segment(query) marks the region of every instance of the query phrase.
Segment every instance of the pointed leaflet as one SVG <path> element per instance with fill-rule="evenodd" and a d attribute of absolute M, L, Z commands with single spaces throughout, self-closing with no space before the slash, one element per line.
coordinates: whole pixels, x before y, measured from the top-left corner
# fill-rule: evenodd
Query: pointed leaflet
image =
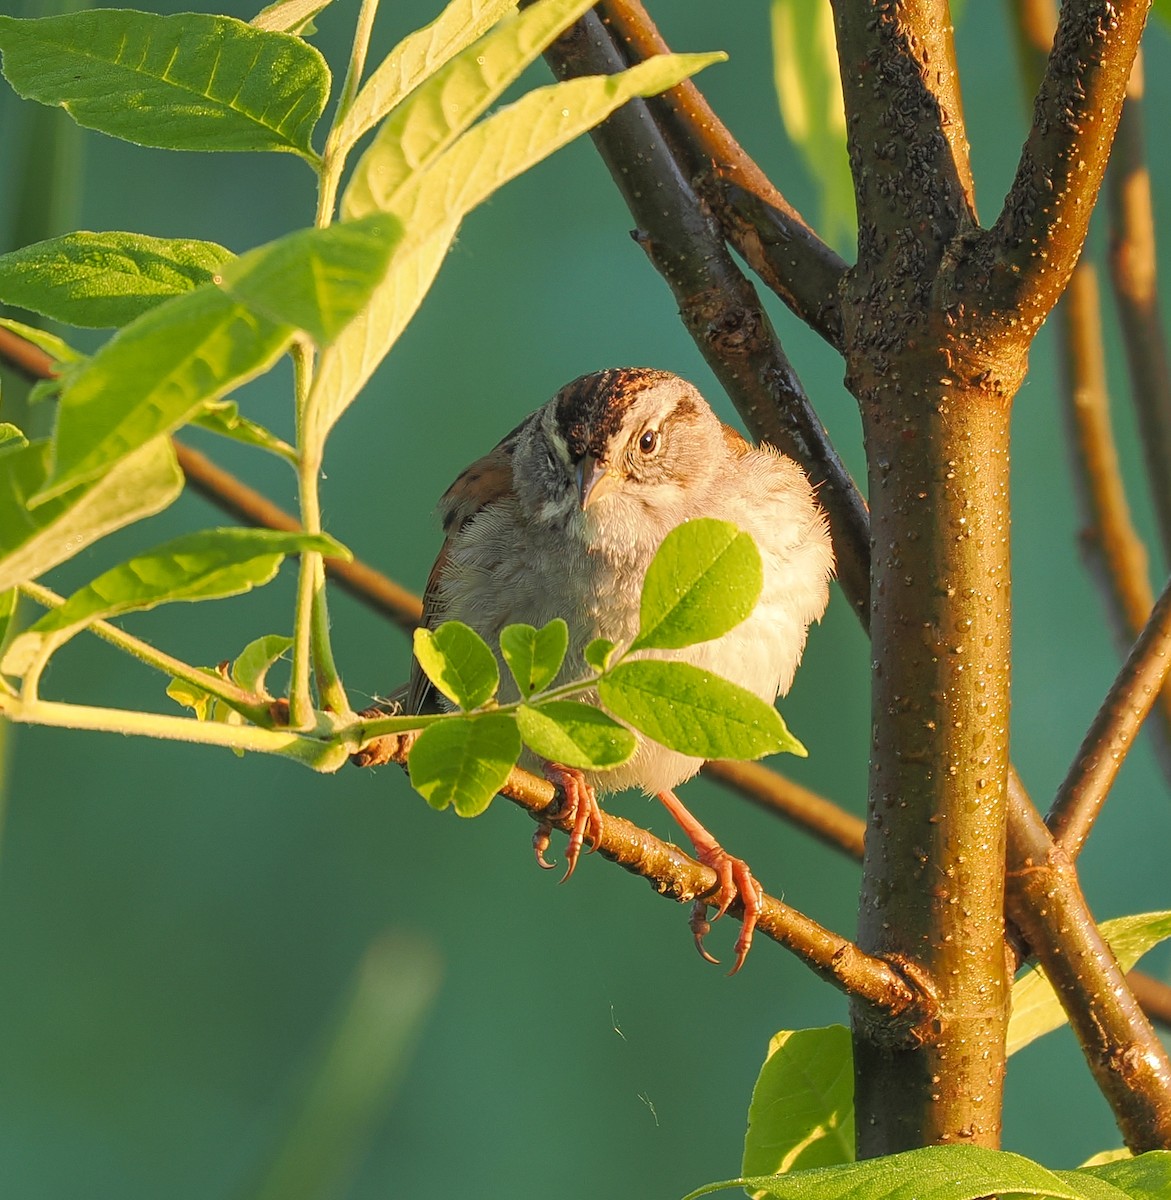
<path fill-rule="evenodd" d="M 212 599 L 239 594 L 272 580 L 285 555 L 311 549 L 333 556 L 349 557 L 348 551 L 328 536 L 257 529 L 217 529 L 186 535 L 110 569 L 70 596 L 60 608 L 51 611 L 11 641 L 2 666 L 6 674 L 21 675 L 33 663 L 97 620 L 148 609 L 167 602 Z"/>
<path fill-rule="evenodd" d="M 606 709 L 641 732 L 671 749 L 703 759 L 753 759 L 779 750 L 805 756 L 804 747 L 788 731 L 777 710 L 749 691 L 688 663 L 647 659 L 622 662 L 598 682 L 598 694 Z"/>
<path fill-rule="evenodd" d="M 214 243 L 184 239 L 165 239 L 124 232 L 95 233 L 80 231 L 21 248 L 0 258 L 0 300 L 53 318 L 69 325 L 96 327 L 121 327 L 163 301 L 211 281 L 218 268 L 233 257 L 231 252 Z"/>
<path fill-rule="evenodd" d="M 291 341 L 296 323 L 322 341 L 334 335 L 361 308 L 385 270 L 386 259 L 399 234 L 396 222 L 378 219 L 296 232 L 251 251 L 223 266 L 217 281 L 160 304 L 124 328 L 63 382 L 54 446 L 56 458 L 53 476 L 41 493 L 42 499 L 100 472 L 139 445 L 190 420 L 203 404 L 269 369 Z"/>
<path fill-rule="evenodd" d="M 853 1063 L 850 1031 L 842 1025 L 822 1028 L 779 1032 L 770 1041 L 768 1054 L 754 1087 L 749 1113 L 742 1168 L 744 1175 L 778 1174 L 854 1161 Z"/>
<path fill-rule="evenodd" d="M 453 804 L 460 817 L 474 817 L 483 812 L 506 781 L 520 754 L 521 741 L 515 720 L 508 714 L 491 713 L 474 717 L 452 717 L 424 729 L 410 751 L 408 761 L 411 784 L 434 808 L 442 810 Z"/>
<path fill-rule="evenodd" d="M 527 624 L 507 625 L 500 634 L 501 652 L 522 696 L 526 698 L 550 685 L 561 668 L 568 646 L 568 626 L 562 618 L 555 618 L 539 630 Z"/>
<path fill-rule="evenodd" d="M 1010 1055 L 1044 1034 L 1065 1024 L 1067 1018 L 1049 980 L 1040 966 L 1033 966 L 1017 979 L 1012 988 L 1012 1009 L 1006 1041 L 1006 1052 Z M 1148 950 L 1171 936 L 1171 912 L 1161 911 L 1122 917 L 1100 923 L 1100 930 L 1124 971 L 1129 971 Z"/>
<path fill-rule="evenodd" d="M 328 96 L 330 73 L 320 53 L 297 37 L 260 30 L 232 18 L 196 13 L 162 16 L 129 10 L 98 9 L 30 20 L 0 17 L 0 45 L 4 74 L 21 97 L 64 107 L 78 124 L 143 145 L 174 150 L 292 151 L 316 162 L 310 138 Z"/>
<path fill-rule="evenodd" d="M 761 557 L 752 537 L 729 522 L 703 518 L 682 523 L 667 534 L 647 569 L 641 596 L 639 633 L 629 649 L 683 647 L 718 638 L 742 622 L 757 604 L 763 581 Z"/>
<path fill-rule="evenodd" d="M 333 0 L 276 0 L 276 2 L 265 7 L 248 22 L 251 26 L 258 29 L 292 34 L 304 37 L 313 31 L 313 19 Z"/>
<path fill-rule="evenodd" d="M 234 682 L 246 690 L 266 696 L 265 681 L 268 670 L 293 644 L 293 638 L 282 635 L 269 634 L 250 642 L 232 664 L 231 675 Z"/>
<path fill-rule="evenodd" d="M 464 135 L 434 165 L 401 188 L 393 210 L 406 227 L 406 236 L 395 252 L 387 277 L 372 297 L 369 307 L 322 357 L 309 405 L 319 440 L 337 420 L 400 335 L 429 288 L 463 217 L 495 190 L 607 116 L 629 98 L 660 92 L 724 56 L 716 55 L 663 55 L 614 76 L 583 78 L 537 90 L 485 120 Z M 348 218 L 367 215 L 363 206 L 343 203 L 343 211 Z"/>
<path fill-rule="evenodd" d="M 214 401 L 209 403 L 192 418 L 190 423 L 214 433 L 241 443 L 266 450 L 296 465 L 297 458 L 296 449 L 264 427 L 242 416 L 235 401 Z"/>
<path fill-rule="evenodd" d="M 43 351 L 57 364 L 68 364 L 82 361 L 85 356 L 60 338 L 45 331 L 8 318 L 0 318 L 0 328 L 6 329 Z"/>
<path fill-rule="evenodd" d="M 590 770 L 605 770 L 626 762 L 634 754 L 638 741 L 630 731 L 592 705 L 571 701 L 550 701 L 539 705 L 521 705 L 515 714 L 520 733 L 526 745 L 544 759 L 569 767 Z"/>
<path fill-rule="evenodd" d="M 457 621 L 447 621 L 433 631 L 423 628 L 416 629 L 414 635 L 414 654 L 429 680 L 448 698 L 465 710 L 471 710 L 487 702 L 496 692 L 499 682 L 499 669 L 492 651 L 479 635 L 467 625 Z"/>
<path fill-rule="evenodd" d="M 1126 1200 L 1126 1193 L 1088 1172 L 1052 1171 L 1018 1154 L 972 1146 L 951 1145 L 929 1147 L 838 1166 L 805 1170 L 778 1176 L 763 1175 L 708 1185 L 688 1195 L 688 1200 L 726 1188 L 742 1187 L 757 1195 L 775 1197 L 779 1200 L 977 1200 L 988 1195 L 1036 1197 L 1040 1200 Z"/>
<path fill-rule="evenodd" d="M 354 214 L 392 210 L 399 190 L 414 173 L 427 168 L 490 106 L 554 38 L 591 6 L 590 0 L 541 0 L 514 17 L 504 19 L 489 33 L 465 49 L 427 78 L 391 112 L 356 166 L 344 200 L 345 212 Z"/>
<path fill-rule="evenodd" d="M 47 473 L 48 442 L 40 441 L 0 454 L 0 590 L 32 580 L 114 530 L 162 510 L 178 497 L 183 488 L 183 477 L 168 439 L 156 439 L 134 452 L 101 478 L 77 485 L 54 499 L 29 510 L 27 499 L 41 488 Z"/>
<path fill-rule="evenodd" d="M 516 10 L 515 0 L 452 0 L 437 18 L 427 26 L 410 34 L 394 47 L 362 86 L 352 106 L 343 117 L 335 135 L 337 145 L 345 151 L 425 80 L 432 78 L 441 66 L 471 43 L 506 14 Z"/>
<path fill-rule="evenodd" d="M 611 657 L 616 647 L 615 643 L 605 638 L 596 638 L 587 645 L 584 652 L 584 657 L 587 664 L 600 674 L 607 669 Z"/>

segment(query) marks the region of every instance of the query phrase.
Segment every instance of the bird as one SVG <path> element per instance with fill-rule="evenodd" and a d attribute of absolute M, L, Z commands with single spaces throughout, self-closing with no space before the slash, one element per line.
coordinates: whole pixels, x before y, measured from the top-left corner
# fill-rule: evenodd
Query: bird
<path fill-rule="evenodd" d="M 558 682 L 586 677 L 585 649 L 596 637 L 627 645 L 638 632 L 641 590 L 647 567 L 666 534 L 684 521 L 705 516 L 731 521 L 754 537 L 762 558 L 763 586 L 759 604 L 745 621 L 718 639 L 680 649 L 648 653 L 693 664 L 735 682 L 770 703 L 789 689 L 804 649 L 808 626 L 824 614 L 834 563 L 828 524 L 809 480 L 795 461 L 767 444 L 755 446 L 720 420 L 694 385 L 667 371 L 642 366 L 599 370 L 572 380 L 458 476 L 437 505 L 445 538 L 424 590 L 422 625 L 432 629 L 447 620 L 462 620 L 496 648 L 504 626 L 520 622 L 539 627 L 560 616 L 569 624 L 569 647 Z M 739 894 L 744 911 L 731 974 L 744 965 L 764 893 L 744 860 L 731 856 L 678 799 L 674 789 L 697 772 L 703 762 L 638 735 L 635 755 L 617 768 L 590 773 L 539 760 L 535 766 L 564 791 L 565 805 L 558 815 L 573 819 L 566 857 L 568 880 L 587 839 L 596 845 L 600 819 L 597 795 L 637 788 L 658 797 L 693 844 L 698 860 L 714 868 L 719 883 L 707 900 L 721 917 Z M 410 714 L 439 710 L 445 703 L 415 660 L 404 708 Z M 703 946 L 706 908 L 693 910 L 692 929 L 699 952 L 714 962 Z M 539 864 L 550 867 L 544 856 L 550 825 L 533 836 Z M 502 670 L 501 703 L 520 698 L 507 671 Z M 582 698 L 599 704 L 595 692 Z"/>

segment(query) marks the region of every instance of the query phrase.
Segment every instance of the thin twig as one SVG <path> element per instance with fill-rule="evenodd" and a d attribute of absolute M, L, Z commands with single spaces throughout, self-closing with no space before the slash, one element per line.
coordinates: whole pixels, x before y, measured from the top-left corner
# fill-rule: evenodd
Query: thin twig
<path fill-rule="evenodd" d="M 1149 173 L 1147 169 L 1143 113 L 1143 75 L 1141 52 L 1131 75 L 1107 174 L 1106 187 L 1110 225 L 1110 273 L 1129 371 L 1130 388 L 1139 423 L 1149 485 L 1167 562 L 1171 562 L 1171 367 L 1158 296 L 1156 239 Z"/>
<path fill-rule="evenodd" d="M 1045 822 L 1062 849 L 1076 857 L 1090 832 L 1116 776 L 1147 715 L 1164 687 L 1171 665 L 1171 584 L 1167 586 L 1152 610 L 1150 618 L 1102 704 L 1055 799 Z"/>
<path fill-rule="evenodd" d="M 693 186 L 699 189 L 723 227 L 724 234 L 762 280 L 803 320 L 839 351 L 844 346 L 838 291 L 847 264 L 821 239 L 733 137 L 693 81 L 689 80 L 646 102 L 677 161 Z M 630 64 L 671 52 L 640 0 L 604 0 L 597 9 L 625 60 Z"/>

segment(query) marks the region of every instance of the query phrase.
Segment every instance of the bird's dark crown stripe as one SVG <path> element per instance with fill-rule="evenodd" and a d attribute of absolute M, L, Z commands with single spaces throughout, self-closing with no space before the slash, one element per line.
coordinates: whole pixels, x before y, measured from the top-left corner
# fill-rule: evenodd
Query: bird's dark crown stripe
<path fill-rule="evenodd" d="M 588 453 L 602 458 L 609 443 L 621 426 L 625 415 L 638 393 L 670 377 L 669 373 L 649 368 L 614 368 L 582 376 L 568 384 L 558 393 L 556 409 L 557 423 L 564 436 L 571 457 L 576 461 Z"/>

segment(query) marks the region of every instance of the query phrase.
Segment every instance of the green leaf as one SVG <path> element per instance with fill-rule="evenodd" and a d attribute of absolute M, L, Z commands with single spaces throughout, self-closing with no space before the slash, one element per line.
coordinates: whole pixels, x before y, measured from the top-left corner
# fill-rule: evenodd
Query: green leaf
<path fill-rule="evenodd" d="M 292 34 L 303 37 L 315 32 L 314 19 L 333 0 L 276 0 L 276 2 L 267 6 L 248 22 L 252 27 L 263 30 Z"/>
<path fill-rule="evenodd" d="M 1132 1151 L 1125 1147 L 1102 1151 L 1092 1156 L 1080 1165 L 1079 1169 L 1093 1167 L 1133 1157 Z"/>
<path fill-rule="evenodd" d="M 414 654 L 429 680 L 448 698 L 465 710 L 478 708 L 492 698 L 499 686 L 499 669 L 495 657 L 486 642 L 473 630 L 461 621 L 447 621 L 433 631 L 423 628 L 416 629 L 414 635 Z"/>
<path fill-rule="evenodd" d="M 988 1195 L 1041 1197 L 1053 1200 L 1124 1200 L 1126 1194 L 1087 1172 L 1053 1171 L 1015 1153 L 970 1146 L 934 1146 L 863 1161 L 776 1176 L 762 1175 L 710 1184 L 689 1194 L 683 1200 L 692 1200 L 729 1188 L 745 1188 L 756 1194 L 786 1200 L 977 1200 Z"/>
<path fill-rule="evenodd" d="M 665 90 L 724 55 L 662 55 L 618 75 L 582 78 L 534 91 L 471 129 L 431 167 L 398 191 L 393 212 L 403 221 L 407 236 L 396 250 L 387 277 L 375 293 L 368 308 L 322 356 L 309 405 L 320 440 L 342 414 L 406 327 L 428 290 L 465 215 L 505 183 L 597 123 L 630 98 Z M 342 202 L 346 217 L 367 216 L 363 204 Z M 377 172 L 377 162 L 360 164 L 365 176 Z"/>
<path fill-rule="evenodd" d="M 234 662 L 231 668 L 231 676 L 234 682 L 243 689 L 267 697 L 265 682 L 268 669 L 293 646 L 293 638 L 280 635 L 265 635 L 249 643 Z"/>
<path fill-rule="evenodd" d="M 225 265 L 217 280 L 228 294 L 275 322 L 294 326 L 307 332 L 319 346 L 329 345 L 366 304 L 374 288 L 384 278 L 391 254 L 403 235 L 397 219 L 381 214 L 368 219 L 300 230 L 260 247 Z"/>
<path fill-rule="evenodd" d="M 27 507 L 28 498 L 41 489 L 47 473 L 49 444 L 40 440 L 0 456 L 0 590 L 32 580 L 114 530 L 162 510 L 178 497 L 183 487 L 183 476 L 177 465 L 173 448 L 166 439 L 155 439 L 127 457 L 103 477 L 76 486 L 32 510 Z"/>
<path fill-rule="evenodd" d="M 233 18 L 197 13 L 163 16 L 130 10 L 97 9 L 26 21 L 0 16 L 0 43 L 4 74 L 21 97 L 65 108 L 79 125 L 144 145 L 167 149 L 294 152 L 316 162 L 310 138 L 328 95 L 331 77 L 321 53 L 297 37 L 253 28 Z"/>
<path fill-rule="evenodd" d="M 30 442 L 21 429 L 11 422 L 0 422 L 0 449 L 9 450 L 26 447 Z"/>
<path fill-rule="evenodd" d="M 641 732 L 674 750 L 703 759 L 752 759 L 781 750 L 804 756 L 804 747 L 788 731 L 778 711 L 747 690 L 688 663 L 647 659 L 623 662 L 598 681 L 599 696 L 606 709 Z"/>
<path fill-rule="evenodd" d="M 216 529 L 186 535 L 106 571 L 15 638 L 2 661 L 5 673 L 22 676 L 35 661 L 43 658 L 94 621 L 152 608 L 162 603 L 222 598 L 246 592 L 273 579 L 285 555 L 309 549 L 344 558 L 349 553 L 328 536 L 257 529 Z"/>
<path fill-rule="evenodd" d="M 172 678 L 166 689 L 166 695 L 182 706 L 192 710 L 198 720 L 204 721 L 213 720 L 225 721 L 238 715 L 215 696 L 185 679 Z M 199 667 L 199 671 L 213 678 L 221 678 L 221 673 L 212 668 Z"/>
<path fill-rule="evenodd" d="M 517 685 L 522 697 L 526 698 L 548 686 L 560 671 L 568 646 L 568 626 L 562 618 L 555 618 L 539 630 L 528 624 L 516 624 L 507 626 L 501 631 L 500 644 L 502 655 Z"/>
<path fill-rule="evenodd" d="M 770 1041 L 768 1054 L 752 1093 L 742 1167 L 744 1175 L 786 1174 L 792 1171 L 854 1162 L 853 1060 L 850 1030 L 836 1025 L 823 1028 L 779 1032 Z"/>
<path fill-rule="evenodd" d="M 1066 1015 L 1043 969 L 1037 965 L 1030 968 L 1014 983 L 1012 993 L 1012 1011 L 1007 1034 L 1006 1051 L 1011 1055 L 1037 1038 L 1066 1023 Z M 1171 911 L 1160 911 L 1119 918 L 1101 923 L 1100 930 L 1124 971 L 1129 971 L 1148 950 L 1171 936 Z"/>
<path fill-rule="evenodd" d="M 217 434 L 239 442 L 269 451 L 295 464 L 297 460 L 296 449 L 264 427 L 240 415 L 238 405 L 233 401 L 212 401 L 195 414 L 190 423 Z"/>
<path fill-rule="evenodd" d="M 86 356 L 76 350 L 61 338 L 45 331 L 8 318 L 0 318 L 0 327 L 8 330 L 42 350 L 58 364 L 68 364 L 82 361 Z"/>
<path fill-rule="evenodd" d="M 17 588 L 12 587 L 0 593 L 0 652 L 3 649 L 12 620 L 15 614 L 18 596 Z"/>
<path fill-rule="evenodd" d="M 125 327 L 63 382 L 54 444 L 55 462 L 52 476 L 34 499 L 38 504 L 107 469 L 145 443 L 186 423 L 204 403 L 270 368 L 291 340 L 294 330 L 257 315 L 213 285 L 207 285 L 163 303 Z"/>
<path fill-rule="evenodd" d="M 592 705 L 571 701 L 550 701 L 536 706 L 522 704 L 517 711 L 516 717 L 522 739 L 529 748 L 546 760 L 570 767 L 591 770 L 604 770 L 625 763 L 637 749 L 637 739 L 630 731 Z"/>
<path fill-rule="evenodd" d="M 667 534 L 647 569 L 641 596 L 639 633 L 629 649 L 658 648 L 681 648 L 720 637 L 748 617 L 759 599 L 763 581 L 761 557 L 753 539 L 730 522 L 702 518 L 682 523 Z"/>
<path fill-rule="evenodd" d="M 599 637 L 590 642 L 585 648 L 584 657 L 587 664 L 600 674 L 608 668 L 610 659 L 617 645 L 608 639 Z"/>
<path fill-rule="evenodd" d="M 68 324 L 91 327 L 120 327 L 167 299 L 211 281 L 218 270 L 233 254 L 215 243 L 183 239 L 164 239 L 126 232 L 91 233 L 82 231 L 43 241 L 0 257 L 0 300 L 39 313 Z"/>
<path fill-rule="evenodd" d="M 460 817 L 474 817 L 483 812 L 506 781 L 520 754 L 521 741 L 515 720 L 508 714 L 492 713 L 470 717 L 452 717 L 425 728 L 410 751 L 408 762 L 411 784 L 435 809 L 442 810 L 453 804 Z"/>
<path fill-rule="evenodd" d="M 475 40 L 502 17 L 516 8 L 516 0 L 452 0 L 438 18 L 425 27 L 410 34 L 393 48 L 362 86 L 353 104 L 340 123 L 335 137 L 338 147 L 348 149 L 427 78 L 433 78 L 441 66 Z"/>
<path fill-rule="evenodd" d="M 832 15 L 828 6 L 801 0 L 773 0 L 771 9 L 775 83 L 783 124 L 819 188 L 821 204 L 819 229 L 840 252 L 850 254 L 856 239 L 856 215 L 853 183 L 848 159 L 844 107 Z"/>
<path fill-rule="evenodd" d="M 563 30 L 591 6 L 590 0 L 542 0 L 515 16 L 501 20 L 494 30 L 452 57 L 396 106 L 359 161 L 346 194 L 345 205 L 364 212 L 391 210 L 398 192 L 413 174 L 430 166 L 497 99 Z"/>
<path fill-rule="evenodd" d="M 1117 1188 L 1132 1200 L 1164 1200 L 1171 1195 L 1171 1150 L 1156 1150 L 1139 1155 L 1101 1164 L 1072 1174 L 1088 1174 Z"/>

